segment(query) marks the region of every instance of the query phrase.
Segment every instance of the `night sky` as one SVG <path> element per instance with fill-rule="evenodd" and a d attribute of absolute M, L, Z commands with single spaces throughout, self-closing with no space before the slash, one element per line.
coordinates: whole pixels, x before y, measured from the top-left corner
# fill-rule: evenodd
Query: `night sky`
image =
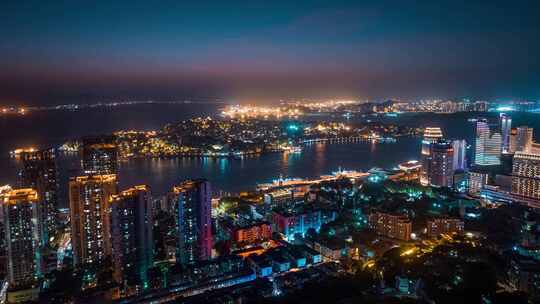
<path fill-rule="evenodd" d="M 540 98 L 540 6 L 538 1 L 247 1 L 147 1 L 60 1 L 4 1 L 0 1 L 0 104 L 52 104 L 64 102 L 83 102 L 104 98 L 204 99 L 221 98 L 228 100 L 253 102 L 302 97 L 311 98 L 341 97 L 376 98 L 470 97 L 475 98 Z"/>

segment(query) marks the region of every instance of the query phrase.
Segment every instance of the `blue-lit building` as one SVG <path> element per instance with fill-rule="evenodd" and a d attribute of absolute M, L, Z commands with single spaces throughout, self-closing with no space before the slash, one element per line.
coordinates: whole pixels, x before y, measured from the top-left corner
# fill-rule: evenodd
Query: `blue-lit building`
<path fill-rule="evenodd" d="M 475 151 L 474 164 L 480 166 L 485 166 L 500 165 L 500 160 L 502 141 L 502 137 L 500 133 L 496 132 L 492 132 L 488 123 L 487 120 L 483 119 L 477 121 L 476 128 Z"/>
<path fill-rule="evenodd" d="M 453 157 L 453 162 L 452 166 L 454 171 L 467 169 L 467 142 L 464 140 L 453 140 L 452 143 L 453 148 L 454 152 Z"/>
<path fill-rule="evenodd" d="M 318 232 L 324 223 L 335 220 L 336 213 L 332 210 L 324 210 L 313 208 L 305 208 L 300 206 L 287 209 L 279 209 L 272 212 L 272 221 L 275 231 L 282 234 L 287 241 L 294 240 L 296 234 L 304 236 L 309 229 L 314 229 Z"/>
<path fill-rule="evenodd" d="M 502 149 L 502 153 L 509 153 L 510 151 L 510 139 L 512 124 L 512 119 L 508 114 L 504 113 L 500 113 L 500 123 L 502 139 L 502 143 L 501 147 Z"/>
<path fill-rule="evenodd" d="M 202 261 L 210 259 L 213 244 L 211 214 L 211 192 L 210 183 L 204 179 L 197 179 L 193 180 L 188 180 L 173 188 L 175 203 L 175 211 L 177 240 L 176 257 L 177 262 L 183 264 L 192 264 L 198 261 Z"/>

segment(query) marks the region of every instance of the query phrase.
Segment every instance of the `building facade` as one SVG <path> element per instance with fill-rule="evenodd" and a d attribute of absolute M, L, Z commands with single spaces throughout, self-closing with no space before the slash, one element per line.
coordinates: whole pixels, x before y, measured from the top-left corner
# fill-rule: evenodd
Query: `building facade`
<path fill-rule="evenodd" d="M 148 186 L 140 185 L 123 191 L 118 194 L 111 197 L 111 231 L 114 272 L 115 280 L 119 283 L 131 286 L 137 285 L 145 288 L 148 283 L 148 269 L 152 267 L 153 259 L 153 213 L 151 192 Z"/>
<path fill-rule="evenodd" d="M 235 226 L 231 227 L 230 232 L 230 237 L 235 243 L 237 247 L 242 247 L 242 245 L 253 245 L 271 239 L 272 235 L 272 225 L 268 222 L 260 222 L 242 226 Z"/>
<path fill-rule="evenodd" d="M 502 139 L 501 152 L 507 154 L 505 153 L 510 153 L 510 138 L 512 126 L 512 119 L 508 114 L 502 113 L 500 115 L 500 123 Z"/>
<path fill-rule="evenodd" d="M 463 233 L 464 229 L 464 223 L 461 219 L 447 218 L 434 218 L 427 220 L 427 236 L 431 238 L 436 237 L 442 234 L 453 234 L 455 233 L 459 234 Z"/>
<path fill-rule="evenodd" d="M 439 140 L 443 138 L 443 135 L 441 129 L 437 127 L 427 127 L 424 131 L 424 137 L 422 141 L 421 159 L 422 167 L 420 176 L 420 180 L 421 184 L 426 185 L 430 184 L 429 176 L 431 161 L 431 145 L 435 143 Z"/>
<path fill-rule="evenodd" d="M 71 225 L 71 240 L 73 249 L 74 263 L 77 266 L 103 262 L 112 252 L 112 244 L 110 236 L 110 198 L 117 193 L 117 182 L 116 175 L 111 174 L 109 175 L 94 175 L 75 177 L 71 178 L 69 184 L 69 194 Z"/>
<path fill-rule="evenodd" d="M 535 154 L 523 152 L 516 152 L 514 156 L 512 175 L 512 194 L 536 200 L 540 200 L 540 154 Z"/>
<path fill-rule="evenodd" d="M 278 232 L 282 234 L 286 240 L 294 240 L 296 234 L 304 236 L 309 229 L 314 229 L 318 232 L 323 222 L 321 210 L 295 210 L 291 211 L 285 210 L 279 210 L 272 212 L 272 221 L 276 232 Z"/>
<path fill-rule="evenodd" d="M 118 149 L 115 136 L 95 136 L 93 137 L 85 137 L 82 141 L 82 167 L 85 174 L 95 174 L 102 175 L 115 174 L 117 173 Z"/>
<path fill-rule="evenodd" d="M 453 142 L 452 140 L 452 145 L 454 152 L 453 156 L 452 167 L 454 171 L 467 169 L 467 142 L 464 140 L 454 140 Z"/>
<path fill-rule="evenodd" d="M 489 174 L 481 171 L 471 170 L 468 174 L 468 193 L 474 196 L 475 196 L 479 195 L 484 186 L 488 184 Z"/>
<path fill-rule="evenodd" d="M 42 238 L 40 241 L 41 246 L 48 243 L 49 238 L 55 235 L 57 224 L 56 219 L 58 207 L 58 194 L 57 171 L 55 153 L 54 149 L 37 151 L 26 151 L 21 153 L 22 169 L 20 173 L 21 179 L 21 186 L 24 188 L 31 188 L 36 190 L 41 203 L 43 230 Z"/>
<path fill-rule="evenodd" d="M 454 170 L 453 169 L 454 151 L 453 146 L 451 143 L 444 141 L 439 141 L 431 145 L 431 161 L 429 173 L 430 184 L 434 186 L 443 187 L 451 187 Z"/>
<path fill-rule="evenodd" d="M 4 236 L 6 246 L 7 268 L 7 278 L 11 287 L 24 286 L 34 282 L 36 278 L 40 276 L 40 266 L 39 247 L 41 230 L 38 223 L 42 220 L 37 191 L 27 188 L 7 191 L 0 196 L 1 204 L 1 214 L 4 227 Z"/>
<path fill-rule="evenodd" d="M 177 240 L 176 261 L 182 264 L 192 264 L 198 261 L 211 259 L 212 241 L 213 243 L 211 221 L 211 187 L 209 182 L 204 179 L 197 179 L 195 180 L 188 180 L 173 188 L 175 199 Z"/>
<path fill-rule="evenodd" d="M 377 234 L 396 239 L 407 241 L 411 240 L 412 227 L 412 223 L 410 219 L 405 215 L 399 214 L 395 214 L 379 212 L 376 212 L 369 215 L 369 220 L 368 220 L 370 228 L 374 230 Z"/>
<path fill-rule="evenodd" d="M 500 159 L 501 153 L 502 138 L 500 133 L 496 132 L 491 132 L 488 122 L 485 120 L 479 120 L 476 124 L 476 138 L 475 145 L 474 164 L 480 166 L 487 166 L 500 165 L 501 161 Z"/>
<path fill-rule="evenodd" d="M 516 152 L 517 146 L 517 128 L 512 128 L 510 132 L 509 147 L 509 154 L 513 154 Z"/>
<path fill-rule="evenodd" d="M 532 152 L 533 140 L 533 129 L 525 126 L 521 126 L 523 127 L 518 127 L 516 131 L 516 145 L 515 152 L 523 152 L 528 153 Z"/>

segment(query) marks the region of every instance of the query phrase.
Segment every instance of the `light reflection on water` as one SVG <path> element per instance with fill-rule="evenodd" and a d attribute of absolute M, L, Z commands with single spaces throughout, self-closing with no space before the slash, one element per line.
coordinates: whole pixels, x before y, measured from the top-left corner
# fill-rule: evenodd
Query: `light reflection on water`
<path fill-rule="evenodd" d="M 386 168 L 392 167 L 400 162 L 419 158 L 420 139 L 410 138 L 401 138 L 395 144 L 359 143 L 338 143 L 332 144 L 316 143 L 305 146 L 302 153 L 284 154 L 278 153 L 252 157 L 225 159 L 184 158 L 160 159 L 134 159 L 120 164 L 120 187 L 123 188 L 137 184 L 146 183 L 153 187 L 153 193 L 160 194 L 167 192 L 173 185 L 186 178 L 199 177 L 207 177 L 213 184 L 213 189 L 231 192 L 253 189 L 257 183 L 268 182 L 280 175 L 292 177 L 315 177 L 335 171 L 340 167 L 344 169 L 367 170 L 375 166 Z M 215 106 L 158 105 L 119 107 L 113 110 L 101 108 L 78 111 L 60 111 L 38 112 L 23 118 L 13 117 L 0 117 L 0 127 L 11 132 L 0 133 L 0 184 L 8 184 L 16 185 L 18 165 L 16 161 L 8 157 L 8 151 L 17 147 L 34 146 L 57 146 L 69 139 L 90 134 L 102 134 L 121 129 L 136 129 L 145 130 L 156 129 L 170 122 L 175 122 L 191 117 L 211 114 L 216 112 Z M 412 126 L 436 126 L 441 127 L 447 138 L 466 138 L 470 144 L 474 137 L 473 124 L 466 122 L 469 117 L 488 116 L 496 121 L 498 113 L 463 113 L 452 115 L 427 113 L 429 114 L 405 114 L 395 118 L 381 118 L 377 120 Z M 80 163 L 76 154 L 60 157 L 59 164 L 62 205 L 66 205 L 67 183 L 69 176 L 77 175 L 77 170 Z M 536 114 L 512 113 L 514 126 L 527 125 L 535 128 L 535 139 L 540 142 L 540 120 Z M 341 117 L 318 117 L 317 119 L 339 120 Z M 352 117 L 350 121 L 361 121 L 365 118 Z"/>
<path fill-rule="evenodd" d="M 143 183 L 150 185 L 156 194 L 162 194 L 166 192 L 176 183 L 188 178 L 205 177 L 212 182 L 214 191 L 235 192 L 254 189 L 257 183 L 268 182 L 280 176 L 309 178 L 331 173 L 339 168 L 354 170 L 367 170 L 375 166 L 387 168 L 392 167 L 400 162 L 415 159 L 418 154 L 419 140 L 415 138 L 404 138 L 395 143 L 375 144 L 363 142 L 355 143 L 342 143 L 332 144 L 318 143 L 305 146 L 301 153 L 275 153 L 238 158 L 223 158 L 219 159 L 207 158 L 135 159 L 121 163 L 119 180 L 121 188 Z"/>

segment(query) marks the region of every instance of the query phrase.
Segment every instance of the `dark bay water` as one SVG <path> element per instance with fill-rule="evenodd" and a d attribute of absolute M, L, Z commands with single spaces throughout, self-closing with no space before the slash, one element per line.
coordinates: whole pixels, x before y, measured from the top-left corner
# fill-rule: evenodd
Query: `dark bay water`
<path fill-rule="evenodd" d="M 253 189 L 256 183 L 267 182 L 281 175 L 291 177 L 315 177 L 332 172 L 339 168 L 355 170 L 367 170 L 375 166 L 387 168 L 411 159 L 418 159 L 420 148 L 420 138 L 400 138 L 396 143 L 374 144 L 364 142 L 339 144 L 313 144 L 305 147 L 301 154 L 287 154 L 277 153 L 239 159 L 183 158 L 165 159 L 133 159 L 120 164 L 119 180 L 121 188 L 143 183 L 150 185 L 156 194 L 163 194 L 182 179 L 194 177 L 206 177 L 211 181 L 215 192 L 236 192 Z M 168 123 L 176 122 L 196 116 L 216 115 L 220 106 L 207 104 L 199 105 L 154 105 L 123 106 L 114 108 L 96 108 L 73 111 L 59 111 L 37 112 L 24 116 L 14 116 L 0 117 L 0 163 L 0 184 L 11 184 L 16 185 L 18 165 L 17 161 L 8 155 L 8 151 L 19 147 L 30 146 L 57 146 L 69 139 L 91 134 L 100 134 L 122 129 L 149 130 L 159 128 Z M 404 114 L 397 117 L 353 117 L 350 122 L 359 122 L 368 120 L 389 122 L 412 126 L 440 126 L 447 138 L 465 138 L 471 143 L 474 135 L 473 124 L 466 120 L 479 115 L 472 113 L 453 114 Z M 61 198 L 65 197 L 65 190 L 69 176 L 74 175 L 79 165 L 77 155 L 59 157 L 60 184 L 62 189 Z M 540 114 L 513 113 L 513 125 L 528 125 L 540 130 Z M 347 120 L 341 116 L 308 118 L 312 119 Z M 484 117 L 489 117 L 496 121 L 497 113 L 482 113 Z M 63 198 L 62 205 L 67 205 Z M 538 131 L 535 137 L 540 135 Z"/>
<path fill-rule="evenodd" d="M 186 178 L 195 177 L 207 177 L 212 183 L 215 191 L 236 192 L 253 189 L 257 183 L 268 182 L 282 175 L 286 177 L 316 177 L 341 169 L 367 170 L 375 166 L 382 167 L 388 167 L 396 165 L 402 161 L 416 158 L 417 150 L 420 140 L 416 138 L 404 138 L 396 143 L 376 144 L 369 143 L 313 144 L 305 146 L 302 152 L 293 154 L 281 153 L 275 153 L 238 159 L 232 158 L 223 158 L 219 159 L 207 158 L 142 159 L 131 160 L 121 164 L 119 177 L 121 185 L 127 181 L 134 183 L 147 183 L 157 192 L 161 193 L 171 188 L 174 183 Z"/>

